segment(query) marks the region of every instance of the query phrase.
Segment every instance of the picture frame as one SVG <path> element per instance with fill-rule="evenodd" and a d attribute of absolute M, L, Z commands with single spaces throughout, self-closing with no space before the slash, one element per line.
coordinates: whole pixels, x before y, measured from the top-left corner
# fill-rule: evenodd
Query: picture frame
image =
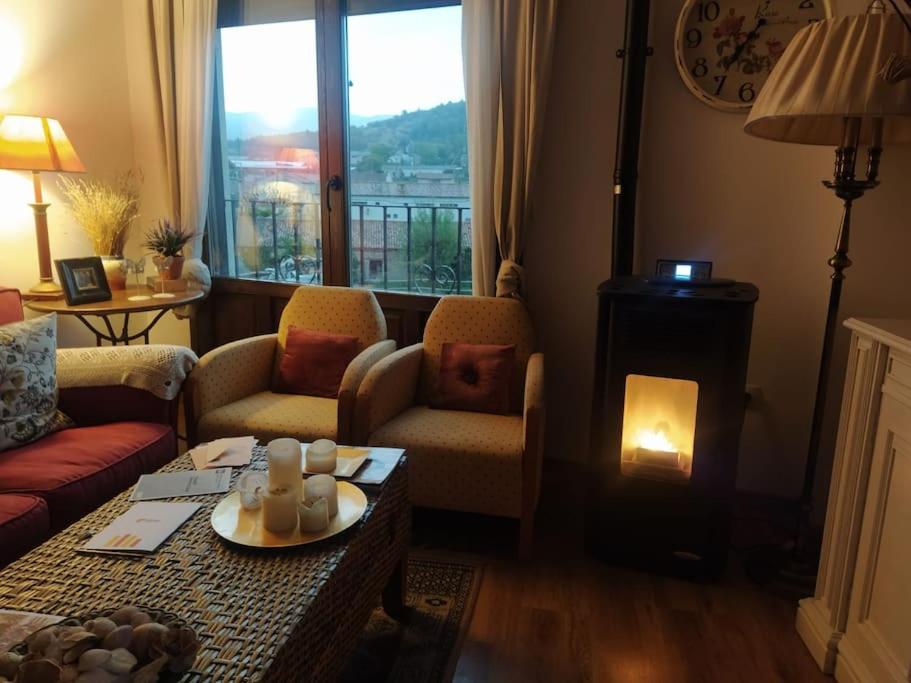
<path fill-rule="evenodd" d="M 67 303 L 71 306 L 88 303 L 111 300 L 112 294 L 103 266 L 101 257 L 91 257 L 54 260 Z"/>

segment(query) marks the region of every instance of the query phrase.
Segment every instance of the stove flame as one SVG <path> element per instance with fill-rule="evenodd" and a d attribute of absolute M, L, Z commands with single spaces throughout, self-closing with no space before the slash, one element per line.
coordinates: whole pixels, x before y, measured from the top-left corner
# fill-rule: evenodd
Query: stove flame
<path fill-rule="evenodd" d="M 638 447 L 655 451 L 678 453 L 678 449 L 670 441 L 662 429 L 652 430 L 644 430 L 639 431 L 638 440 Z"/>

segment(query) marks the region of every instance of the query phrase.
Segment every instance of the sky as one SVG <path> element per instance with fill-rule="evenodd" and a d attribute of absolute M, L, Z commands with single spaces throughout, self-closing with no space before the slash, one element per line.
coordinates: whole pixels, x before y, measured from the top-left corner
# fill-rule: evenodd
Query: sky
<path fill-rule="evenodd" d="M 350 82 L 349 105 L 351 113 L 360 116 L 379 116 L 430 108 L 442 103 L 465 99 L 461 55 L 461 7 L 454 7 L 353 16 L 348 19 L 348 65 Z M 279 126 L 283 120 L 290 121 L 296 109 L 317 107 L 315 24 L 312 20 L 248 26 L 221 30 L 225 110 L 231 112 L 257 112 L 268 122 Z"/>

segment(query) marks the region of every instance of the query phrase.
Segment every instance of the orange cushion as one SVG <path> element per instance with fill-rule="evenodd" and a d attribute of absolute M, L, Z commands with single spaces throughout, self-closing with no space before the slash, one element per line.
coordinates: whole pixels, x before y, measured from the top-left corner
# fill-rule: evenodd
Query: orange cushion
<path fill-rule="evenodd" d="M 357 337 L 312 331 L 291 325 L 289 329 L 284 351 L 280 363 L 277 389 L 281 392 L 329 398 L 337 398 L 339 391 L 340 383 L 349 364 L 359 352 L 359 343 Z"/>
<path fill-rule="evenodd" d="M 515 345 L 495 345 L 452 343 L 443 343 L 441 353 L 440 370 L 435 391 L 428 403 L 432 408 L 500 414 L 508 414 L 510 406 L 510 388 L 515 370 Z"/>
<path fill-rule="evenodd" d="M 0 325 L 20 321 L 24 319 L 21 297 L 19 290 L 0 287 Z"/>

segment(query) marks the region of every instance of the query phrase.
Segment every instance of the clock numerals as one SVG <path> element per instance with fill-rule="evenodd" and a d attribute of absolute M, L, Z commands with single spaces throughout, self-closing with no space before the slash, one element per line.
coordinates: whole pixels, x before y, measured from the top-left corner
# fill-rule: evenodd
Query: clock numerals
<path fill-rule="evenodd" d="M 738 90 L 738 96 L 741 102 L 747 103 L 752 102 L 756 95 L 753 82 L 744 82 Z"/>
<path fill-rule="evenodd" d="M 720 4 L 715 0 L 711 0 L 712 1 L 698 3 L 697 8 L 698 21 L 701 23 L 705 21 L 712 22 L 716 21 L 720 14 Z"/>
<path fill-rule="evenodd" d="M 698 58 L 695 62 L 691 70 L 692 75 L 697 78 L 701 78 L 705 76 L 708 72 L 708 67 L 706 58 Z"/>
<path fill-rule="evenodd" d="M 702 32 L 697 28 L 690 28 L 686 33 L 686 42 L 688 48 L 696 48 L 701 44 L 702 40 Z"/>
<path fill-rule="evenodd" d="M 714 80 L 717 84 L 714 93 L 715 96 L 719 96 L 721 93 L 725 83 L 727 79 L 727 75 L 714 75 Z"/>

